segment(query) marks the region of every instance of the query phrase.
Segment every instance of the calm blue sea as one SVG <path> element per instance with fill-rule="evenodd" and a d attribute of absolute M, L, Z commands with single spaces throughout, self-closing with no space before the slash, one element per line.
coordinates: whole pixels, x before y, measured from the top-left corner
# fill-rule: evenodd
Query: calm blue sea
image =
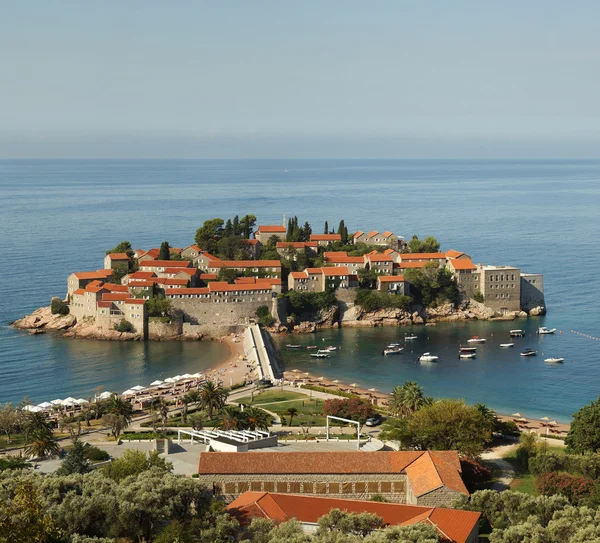
<path fill-rule="evenodd" d="M 563 366 L 549 367 L 540 359 L 521 361 L 516 352 L 504 353 L 494 343 L 511 323 L 478 323 L 423 329 L 416 349 L 444 353 L 439 365 L 415 365 L 416 353 L 385 359 L 379 355 L 381 344 L 402 333 L 398 330 L 349 330 L 324 336 L 343 345 L 342 354 L 322 365 L 322 373 L 386 390 L 408 378 L 420 381 L 433 396 L 462 396 L 471 401 L 482 401 L 499 410 L 568 420 L 573 412 L 600 394 L 600 342 L 573 334 L 572 329 L 600 338 L 598 291 L 600 263 L 600 171 L 599 161 L 413 161 L 391 160 L 52 160 L 0 161 L 2 255 L 0 265 L 0 401 L 18 401 L 26 395 L 36 402 L 60 397 L 89 395 L 97 384 L 114 391 L 176 373 L 207 368 L 224 354 L 219 343 L 113 343 L 65 340 L 48 335 L 32 336 L 12 330 L 5 324 L 48 302 L 52 295 L 65 295 L 67 273 L 100 268 L 104 251 L 127 238 L 135 248 L 150 248 L 167 239 L 174 247 L 192 244 L 195 231 L 205 219 L 255 213 L 261 223 L 281 223 L 283 214 L 311 222 L 315 232 L 321 231 L 325 220 L 335 227 L 342 217 L 351 230 L 388 229 L 406 237 L 436 235 L 445 249 L 459 249 L 472 255 L 475 262 L 518 265 L 525 271 L 544 273 L 548 316 L 529 325 L 545 324 L 562 330 L 562 335 L 542 339 L 539 351 L 568 358 Z M 477 360 L 459 363 L 454 354 L 455 344 L 477 331 L 491 338 Z M 288 362 L 309 368 L 313 362 L 298 354 Z M 531 335 L 527 341 L 533 344 L 539 339 Z"/>

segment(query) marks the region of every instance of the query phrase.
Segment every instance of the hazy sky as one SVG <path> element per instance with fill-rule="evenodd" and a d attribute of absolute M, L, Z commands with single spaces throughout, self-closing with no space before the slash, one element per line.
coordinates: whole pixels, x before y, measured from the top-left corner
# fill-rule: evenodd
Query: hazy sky
<path fill-rule="evenodd" d="M 534 0 L 520 1 L 309 1 L 150 1 L 104 0 L 98 2 L 3 1 L 0 13 L 0 157 L 56 156 L 181 157 L 313 156 L 468 157 L 506 156 L 600 157 L 600 1 Z"/>

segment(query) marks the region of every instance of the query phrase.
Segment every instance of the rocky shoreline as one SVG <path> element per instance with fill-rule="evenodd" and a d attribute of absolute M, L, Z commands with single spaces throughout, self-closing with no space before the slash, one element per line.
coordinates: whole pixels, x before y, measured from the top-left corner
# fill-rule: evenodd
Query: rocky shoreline
<path fill-rule="evenodd" d="M 93 319 L 85 319 L 79 323 L 74 315 L 64 315 L 52 314 L 50 307 L 42 307 L 21 319 L 8 323 L 14 328 L 27 331 L 32 335 L 43 334 L 49 331 L 59 333 L 64 337 L 79 339 L 91 339 L 115 341 L 139 341 L 143 339 L 141 334 L 122 332 L 98 327 Z M 208 339 L 202 333 L 194 332 L 193 333 L 168 336 L 160 336 L 150 335 L 148 339 L 157 340 L 186 340 L 190 341 Z"/>
<path fill-rule="evenodd" d="M 335 328 L 394 326 L 433 325 L 439 322 L 461 322 L 473 320 L 485 320 L 506 321 L 545 314 L 545 308 L 541 307 L 533 308 L 529 311 L 513 311 L 500 314 L 480 303 L 472 300 L 461 304 L 457 309 L 450 303 L 433 308 L 424 308 L 420 306 L 416 306 L 409 311 L 395 308 L 389 308 L 368 312 L 359 306 L 343 307 L 343 304 L 321 311 L 310 318 L 273 327 L 268 330 L 272 333 L 312 333 L 322 329 Z"/>

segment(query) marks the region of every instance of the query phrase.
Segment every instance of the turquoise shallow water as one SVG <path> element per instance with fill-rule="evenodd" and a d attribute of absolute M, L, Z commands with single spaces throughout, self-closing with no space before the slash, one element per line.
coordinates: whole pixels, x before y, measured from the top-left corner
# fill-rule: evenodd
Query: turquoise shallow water
<path fill-rule="evenodd" d="M 262 223 L 279 223 L 284 213 L 310 221 L 317 233 L 326 219 L 333 226 L 343 217 L 351 230 L 389 229 L 403 236 L 436 234 L 444 249 L 455 248 L 471 254 L 476 262 L 518 265 L 525 271 L 544 273 L 548 314 L 544 322 L 563 331 L 563 335 L 547 339 L 553 353 L 573 360 L 560 367 L 547 367 L 539 358 L 530 364 L 495 350 L 490 342 L 475 361 L 461 362 L 450 356 L 431 369 L 412 365 L 404 355 L 387 362 L 371 355 L 400 330 L 344 330 L 336 341 L 352 343 L 357 335 L 365 349 L 328 362 L 331 372 L 344 381 L 366 383 L 384 389 L 410 376 L 423 384 L 429 394 L 487 401 L 493 407 L 568 419 L 571 413 L 600 394 L 600 342 L 570 333 L 571 328 L 599 338 L 598 272 L 600 259 L 600 161 L 588 161 L 229 160 L 219 161 L 150 160 L 142 161 L 60 160 L 52 161 L 0 161 L 2 254 L 0 269 L 0 401 L 18 401 L 25 395 L 40 401 L 68 395 L 87 395 L 98 385 L 118 390 L 162 376 L 207 368 L 222 356 L 219 343 L 161 343 L 123 344 L 65 340 L 47 335 L 33 337 L 10 329 L 6 323 L 48 302 L 52 295 L 64 295 L 68 272 L 101 268 L 104 251 L 126 238 L 137 248 L 150 248 L 167 239 L 174 247 L 192 244 L 195 230 L 205 219 L 255 213 Z M 466 325 L 443 325 L 427 330 L 433 346 L 442 351 L 476 330 L 495 335 L 506 323 L 473 323 Z"/>

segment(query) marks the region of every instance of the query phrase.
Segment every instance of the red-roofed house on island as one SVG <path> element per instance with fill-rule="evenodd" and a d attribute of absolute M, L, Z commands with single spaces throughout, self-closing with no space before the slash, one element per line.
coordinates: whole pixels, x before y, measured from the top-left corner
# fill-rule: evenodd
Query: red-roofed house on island
<path fill-rule="evenodd" d="M 345 499 L 363 499 L 378 493 L 391 502 L 433 506 L 449 506 L 461 496 L 469 495 L 461 477 L 460 462 L 456 451 L 354 451 L 350 452 L 254 452 L 240 453 L 212 452 L 200 453 L 199 466 L 199 481 L 227 499 L 235 499 L 245 491 L 272 492 L 334 497 Z"/>
<path fill-rule="evenodd" d="M 305 533 L 315 533 L 319 519 L 335 509 L 351 514 L 369 513 L 379 516 L 383 521 L 383 527 L 396 526 L 408 526 L 418 523 L 426 523 L 432 525 L 438 532 L 443 543 L 478 543 L 479 538 L 478 525 L 481 514 L 477 512 L 443 508 L 359 500 L 351 500 L 334 497 L 319 497 L 281 493 L 247 491 L 242 494 L 226 507 L 227 511 L 245 527 L 255 518 L 264 518 L 279 524 L 295 518 L 301 523 Z"/>
<path fill-rule="evenodd" d="M 330 244 L 337 242 L 341 242 L 341 234 L 310 234 L 310 242 L 316 242 L 319 247 L 325 247 Z"/>
<path fill-rule="evenodd" d="M 128 270 L 129 266 L 130 260 L 129 256 L 125 253 L 110 253 L 105 256 L 104 261 L 104 269 L 114 269 L 119 268 Z"/>
<path fill-rule="evenodd" d="M 255 239 L 258 239 L 262 245 L 266 245 L 271 237 L 274 236 L 278 237 L 280 240 L 284 241 L 287 233 L 287 229 L 285 226 L 277 225 L 259 225 L 255 233 Z"/>
<path fill-rule="evenodd" d="M 93 281 L 97 280 L 104 281 L 113 274 L 112 269 L 104 269 L 90 272 L 75 272 L 69 275 L 67 281 L 67 299 L 70 300 L 73 292 L 78 289 L 82 289 L 86 287 L 86 285 Z"/>
<path fill-rule="evenodd" d="M 377 281 L 377 290 L 388 293 L 392 294 L 405 295 L 409 295 L 409 291 L 410 291 L 408 282 L 406 282 L 403 276 L 378 276 Z"/>
<path fill-rule="evenodd" d="M 364 267 L 379 274 L 392 275 L 393 271 L 393 262 L 392 257 L 386 254 L 374 251 L 364 255 Z"/>
<path fill-rule="evenodd" d="M 380 232 L 374 230 L 367 233 L 359 231 L 354 234 L 353 239 L 354 244 L 361 243 L 374 246 L 384 246 L 399 250 L 400 245 L 405 245 L 404 238 L 399 237 L 390 231 Z"/>
<path fill-rule="evenodd" d="M 297 258 L 297 253 L 302 252 L 312 256 L 316 255 L 318 250 L 318 245 L 316 241 L 302 242 L 291 242 L 284 241 L 276 243 L 276 250 L 279 256 L 286 258 L 292 258 L 295 262 Z"/>

